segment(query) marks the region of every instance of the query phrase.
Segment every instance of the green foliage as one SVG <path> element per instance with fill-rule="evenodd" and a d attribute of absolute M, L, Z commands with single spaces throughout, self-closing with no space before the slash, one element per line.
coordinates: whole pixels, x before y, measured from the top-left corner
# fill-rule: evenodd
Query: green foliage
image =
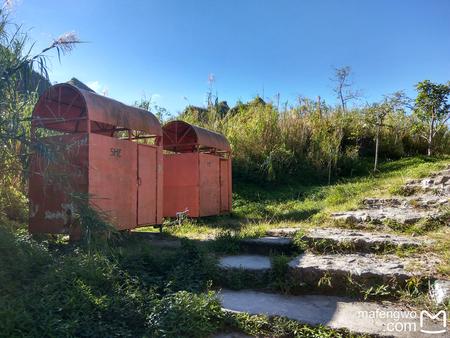
<path fill-rule="evenodd" d="M 320 100 L 316 101 L 300 97 L 297 104 L 281 108 L 258 97 L 247 103 L 239 102 L 225 114 L 219 114 L 210 105 L 206 108 L 189 107 L 178 117 L 191 123 L 222 132 L 230 141 L 233 151 L 234 176 L 238 181 L 271 182 L 304 181 L 329 182 L 339 178 L 366 174 L 371 171 L 366 158 L 375 154 L 375 139 L 379 138 L 379 159 L 383 160 L 418 154 L 426 152 L 427 141 L 413 131 L 417 118 L 408 113 L 409 100 L 401 91 L 387 96 L 381 103 L 362 107 L 347 108 L 343 111 L 341 107 L 333 107 Z M 439 133 L 442 137 L 436 138 L 436 153 L 448 153 L 450 146 L 450 137 L 447 126 L 442 126 Z"/>
<path fill-rule="evenodd" d="M 184 246 L 174 253 L 160 256 L 148 249 L 148 243 L 124 241 L 122 247 L 118 241 L 113 249 L 106 251 L 98 249 L 90 253 L 80 248 L 61 247 L 61 251 L 50 250 L 47 242 L 38 243 L 26 235 L 17 234 L 0 226 L 0 326 L 1 336 L 26 336 L 30 337 L 59 336 L 71 337 L 89 336 L 132 337 L 141 336 L 164 337 L 205 337 L 217 331 L 221 323 L 222 314 L 219 303 L 214 293 L 208 291 L 208 274 L 204 272 L 213 265 L 202 252 L 189 245 Z M 177 291 L 190 289 L 200 293 Z"/>
<path fill-rule="evenodd" d="M 148 318 L 148 322 L 150 330 L 149 334 L 153 337 L 206 337 L 215 332 L 220 328 L 223 315 L 220 304 L 214 292 L 211 291 L 201 295 L 192 294 L 185 291 L 180 291 L 163 298 L 156 304 Z"/>
<path fill-rule="evenodd" d="M 70 52 L 76 43 L 80 42 L 75 35 L 71 34 L 62 35 L 41 52 L 34 54 L 32 49 L 33 43 L 29 41 L 27 33 L 23 31 L 21 27 L 9 21 L 8 6 L 0 6 L 0 154 L 0 184 L 2 188 L 0 195 L 0 218 L 6 216 L 23 221 L 26 214 L 27 204 L 21 196 L 26 190 L 26 176 L 24 172 L 28 167 L 28 161 L 30 150 L 30 119 L 32 110 L 37 98 L 37 94 L 50 85 L 47 74 L 46 53 L 52 50 L 56 51 L 58 55 Z"/>
<path fill-rule="evenodd" d="M 292 260 L 292 257 L 287 256 L 283 255 L 278 255 L 271 257 L 271 274 L 272 274 L 271 278 L 272 282 L 271 285 L 274 289 L 279 290 L 284 293 L 289 293 L 291 286 L 291 278 L 288 273 L 289 269 L 288 263 Z"/>
<path fill-rule="evenodd" d="M 240 243 L 241 237 L 232 232 L 228 230 L 227 231 L 223 231 L 218 234 L 213 241 L 210 242 L 209 246 L 210 250 L 218 254 L 236 254 L 240 252 L 241 247 Z"/>
<path fill-rule="evenodd" d="M 431 155 L 435 147 L 435 137 L 439 136 L 441 139 L 440 145 L 444 144 L 448 145 L 448 127 L 446 123 L 450 117 L 450 104 L 449 100 L 450 92 L 450 82 L 447 84 L 435 84 L 428 80 L 417 83 L 416 87 L 418 94 L 415 101 L 414 115 L 417 119 L 416 127 L 415 130 L 421 133 L 423 137 L 427 140 L 428 146 L 428 155 Z M 441 142 L 443 138 L 445 142 Z"/>
<path fill-rule="evenodd" d="M 367 335 L 355 334 L 351 333 L 346 330 L 339 330 L 327 328 L 322 326 L 314 327 L 299 323 L 293 320 L 277 317 L 270 317 L 262 315 L 251 315 L 244 313 L 226 313 L 225 323 L 230 330 L 238 330 L 246 334 L 259 337 L 284 337 L 319 338 L 358 338 L 368 337 Z"/>

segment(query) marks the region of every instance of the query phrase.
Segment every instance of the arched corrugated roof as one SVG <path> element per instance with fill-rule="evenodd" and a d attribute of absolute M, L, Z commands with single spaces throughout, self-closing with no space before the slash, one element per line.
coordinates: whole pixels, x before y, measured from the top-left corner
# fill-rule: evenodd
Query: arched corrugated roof
<path fill-rule="evenodd" d="M 177 120 L 178 121 L 172 121 L 163 126 L 163 149 L 179 152 L 186 152 L 193 151 L 196 147 L 213 149 L 217 151 L 230 152 L 231 148 L 227 138 L 222 134 L 193 125 L 186 122 Z"/>
<path fill-rule="evenodd" d="M 55 85 L 46 90 L 41 96 L 33 111 L 33 126 L 41 126 L 52 129 L 70 132 L 80 132 L 85 131 L 85 123 L 79 123 L 79 121 L 88 119 L 97 123 L 94 125 L 100 130 L 107 130 L 112 127 L 117 127 L 135 130 L 143 131 L 151 135 L 162 136 L 162 129 L 158 119 L 151 113 L 145 110 L 126 105 L 113 99 L 77 87 L 66 83 Z"/>

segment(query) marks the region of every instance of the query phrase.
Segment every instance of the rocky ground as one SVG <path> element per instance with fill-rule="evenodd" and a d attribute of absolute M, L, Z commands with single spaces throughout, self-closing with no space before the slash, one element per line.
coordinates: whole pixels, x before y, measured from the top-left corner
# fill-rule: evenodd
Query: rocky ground
<path fill-rule="evenodd" d="M 397 192 L 402 195 L 389 198 L 366 198 L 363 202 L 363 207 L 357 210 L 334 213 L 333 218 L 347 223 L 360 224 L 385 224 L 389 222 L 395 222 L 401 224 L 412 224 L 422 221 L 444 219 L 449 225 L 449 218 L 448 213 L 450 194 L 450 165 L 448 168 L 423 179 L 409 181 Z"/>
<path fill-rule="evenodd" d="M 432 254 L 397 254 L 415 248 L 426 248 L 434 245 L 433 241 L 425 237 L 398 235 L 389 230 L 398 226 L 420 224 L 432 221 L 442 226 L 449 226 L 450 167 L 421 180 L 411 180 L 398 190 L 398 195 L 390 198 L 365 198 L 360 209 L 332 214 L 338 225 L 345 224 L 344 228 L 318 228 L 305 231 L 298 228 L 273 229 L 267 232 L 267 236 L 254 239 L 246 239 L 241 242 L 242 254 L 222 256 L 219 260 L 219 268 L 222 272 L 224 284 L 220 296 L 225 310 L 286 317 L 303 323 L 328 326 L 334 328 L 346 328 L 354 332 L 384 336 L 407 337 L 428 337 L 429 335 L 420 331 L 419 317 L 413 319 L 416 330 L 391 330 L 392 318 L 368 317 L 357 317 L 362 313 L 419 311 L 424 304 L 417 306 L 400 297 L 385 297 L 383 301 L 376 296 L 393 295 L 408 290 L 410 298 L 420 297 L 411 292 L 411 288 L 420 289 L 430 302 L 426 308 L 435 310 L 450 302 L 450 280 L 436 272 L 436 267 L 443 259 Z M 442 322 L 433 321 L 426 324 L 428 330 L 443 331 L 432 336 L 436 337 L 449 337 L 449 326 L 442 328 Z M 277 289 L 270 285 L 265 288 L 263 282 L 275 274 L 282 276 Z M 397 327 L 404 325 L 406 320 L 400 319 Z M 255 291 L 255 281 L 260 281 L 259 286 Z M 284 258 L 286 265 L 279 264 Z"/>

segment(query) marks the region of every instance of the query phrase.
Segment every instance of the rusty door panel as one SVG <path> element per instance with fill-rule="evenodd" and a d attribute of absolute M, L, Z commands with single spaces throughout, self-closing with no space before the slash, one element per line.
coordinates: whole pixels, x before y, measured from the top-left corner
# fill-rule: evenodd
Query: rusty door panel
<path fill-rule="evenodd" d="M 163 177 L 164 173 L 163 153 L 162 148 L 163 147 L 157 147 L 157 161 L 156 166 L 157 166 L 156 170 L 157 197 L 157 205 L 156 216 L 157 214 L 156 224 L 162 224 L 164 215 L 163 214 L 164 189 L 163 185 L 164 185 Z"/>
<path fill-rule="evenodd" d="M 134 228 L 136 226 L 137 214 L 137 144 L 126 140 L 121 140 L 96 134 L 90 134 L 89 139 L 89 190 L 91 197 L 91 203 L 109 217 L 107 218 L 115 225 L 117 229 L 121 230 Z"/>
<path fill-rule="evenodd" d="M 157 176 L 157 151 L 155 147 L 143 145 L 138 145 L 138 195 L 137 206 L 138 210 L 137 212 L 138 218 L 137 225 L 153 224 L 157 223 L 157 184 L 156 180 Z"/>
<path fill-rule="evenodd" d="M 198 169 L 199 153 L 185 153 L 183 154 L 164 154 L 164 172 L 163 213 L 164 217 L 175 217 L 176 213 L 188 209 L 190 217 L 199 217 L 199 173 Z"/>
<path fill-rule="evenodd" d="M 216 215 L 220 213 L 220 191 L 219 172 L 220 174 L 219 162 L 220 158 L 216 156 L 207 154 L 199 153 L 199 162 L 200 168 L 199 172 L 200 198 L 200 216 L 205 216 Z"/>
<path fill-rule="evenodd" d="M 76 134 L 72 135 L 56 136 L 40 139 L 47 155 L 33 154 L 31 160 L 29 187 L 30 210 L 29 215 L 29 229 L 31 233 L 68 233 L 70 224 L 73 219 L 74 205 L 70 197 L 71 193 L 87 194 L 88 188 L 87 174 L 88 152 L 88 134 Z"/>
<path fill-rule="evenodd" d="M 228 159 L 228 205 L 229 207 L 228 212 L 232 213 L 232 159 L 230 156 Z"/>
<path fill-rule="evenodd" d="M 199 208 L 198 204 L 199 198 L 199 191 L 198 186 L 189 186 L 181 188 L 177 187 L 165 187 L 164 192 L 164 217 L 176 217 L 177 212 L 183 212 L 188 210 L 188 217 L 199 217 Z"/>
<path fill-rule="evenodd" d="M 223 212 L 230 212 L 229 201 L 229 163 L 228 159 L 220 159 L 220 211 Z"/>

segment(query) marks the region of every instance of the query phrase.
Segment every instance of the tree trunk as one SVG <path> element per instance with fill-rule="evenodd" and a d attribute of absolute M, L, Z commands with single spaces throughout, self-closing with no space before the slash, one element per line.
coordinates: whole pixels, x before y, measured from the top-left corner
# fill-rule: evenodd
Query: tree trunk
<path fill-rule="evenodd" d="M 373 171 L 375 172 L 377 171 L 378 161 L 379 143 L 380 130 L 380 126 L 381 125 L 377 124 L 376 132 L 375 147 L 375 152 L 374 167 Z"/>
<path fill-rule="evenodd" d="M 434 133 L 435 117 L 434 110 L 431 118 L 429 131 L 428 140 L 428 144 L 427 155 L 430 156 L 432 155 L 432 149 Z"/>
<path fill-rule="evenodd" d="M 345 104 L 345 100 L 344 100 L 342 92 L 340 92 L 340 97 L 342 109 L 342 110 L 344 113 L 346 109 Z"/>
<path fill-rule="evenodd" d="M 328 162 L 328 185 L 332 184 L 331 183 L 331 176 L 332 162 L 331 157 Z"/>

